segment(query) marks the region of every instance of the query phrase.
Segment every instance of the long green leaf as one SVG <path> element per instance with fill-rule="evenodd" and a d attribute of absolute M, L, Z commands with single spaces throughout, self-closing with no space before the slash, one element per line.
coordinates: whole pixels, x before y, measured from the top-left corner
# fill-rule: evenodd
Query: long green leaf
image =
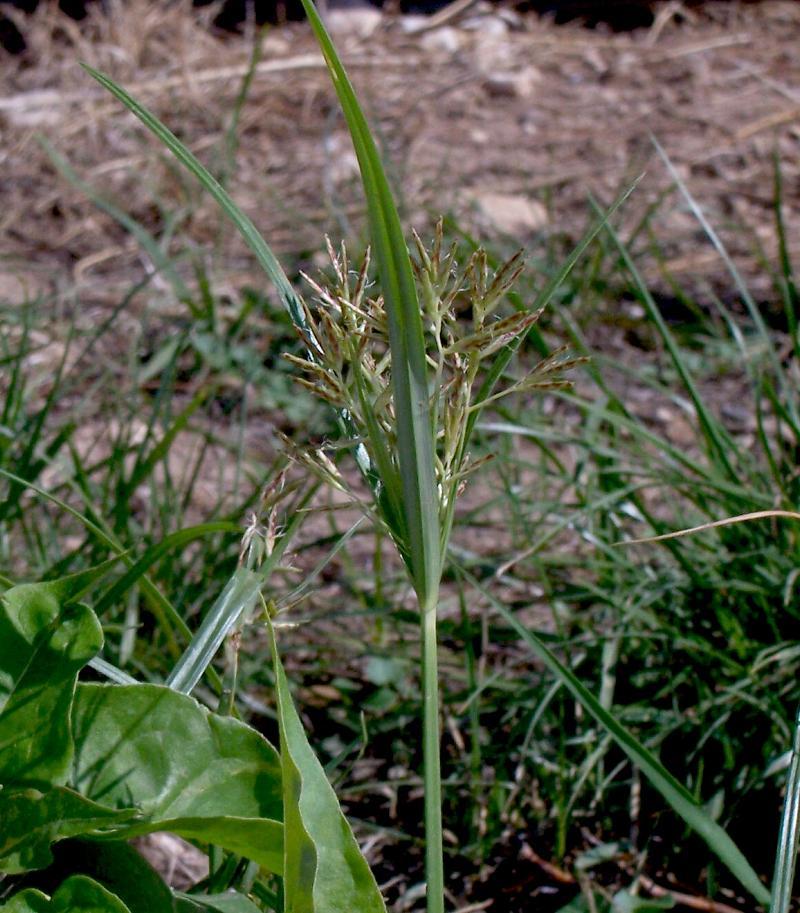
<path fill-rule="evenodd" d="M 166 684 L 175 691 L 189 695 L 202 677 L 228 633 L 241 617 L 253 607 L 263 584 L 263 576 L 240 566 L 234 573 L 215 602 L 204 618 L 194 637 L 166 680 Z"/>
<path fill-rule="evenodd" d="M 492 598 L 468 572 L 462 571 L 467 579 L 485 596 L 489 598 L 495 611 L 512 627 L 531 650 L 573 695 L 590 715 L 601 725 L 633 763 L 637 766 L 685 823 L 704 839 L 710 848 L 760 904 L 769 904 L 770 894 L 742 853 L 724 829 L 719 825 L 699 806 L 684 786 L 671 775 L 655 756 L 647 749 L 610 713 L 598 701 L 580 681 L 533 632 L 528 629 L 500 602 Z"/>
<path fill-rule="evenodd" d="M 414 583 L 423 605 L 437 592 L 441 573 L 439 538 L 438 497 L 434 471 L 434 450 L 429 405 L 429 393 L 421 312 L 407 246 L 389 184 L 367 122 L 333 44 L 312 2 L 303 0 L 304 7 L 328 67 L 348 125 L 359 164 L 367 203 L 371 241 L 387 311 L 392 361 L 392 379 L 397 420 L 398 453 Z"/>
<path fill-rule="evenodd" d="M 165 684 L 179 692 L 190 694 L 210 665 L 224 639 L 233 627 L 254 604 L 259 592 L 281 560 L 288 545 L 307 515 L 303 509 L 308 504 L 316 490 L 315 486 L 309 488 L 296 505 L 289 522 L 270 553 L 256 572 L 244 567 L 238 567 L 192 638 L 189 645 L 174 667 Z"/>
<path fill-rule="evenodd" d="M 284 913 L 385 913 L 386 909 L 373 876 L 362 855 L 325 773 L 309 744 L 293 702 L 286 677 L 278 653 L 273 629 L 269 627 L 275 673 L 281 743 L 285 829 L 284 850 Z"/>
<path fill-rule="evenodd" d="M 84 63 L 83 68 L 138 118 L 200 182 L 217 202 L 247 243 L 274 284 L 293 321 L 299 326 L 304 326 L 304 318 L 300 301 L 278 261 L 252 222 L 234 202 L 222 186 L 187 148 L 156 118 L 131 96 L 106 76 Z"/>
<path fill-rule="evenodd" d="M 612 226 L 607 223 L 605 227 L 634 283 L 635 290 L 640 301 L 657 330 L 669 354 L 673 364 L 693 404 L 711 451 L 716 457 L 718 463 L 727 476 L 734 481 L 738 481 L 738 474 L 731 464 L 729 456 L 735 449 L 727 432 L 709 410 L 696 384 L 684 357 L 639 271 L 628 249 Z"/>

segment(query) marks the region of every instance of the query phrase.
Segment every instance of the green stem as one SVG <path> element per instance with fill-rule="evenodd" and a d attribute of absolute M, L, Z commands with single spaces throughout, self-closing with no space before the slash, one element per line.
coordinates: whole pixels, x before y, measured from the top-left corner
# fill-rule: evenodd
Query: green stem
<path fill-rule="evenodd" d="M 778 847 L 772 889 L 772 897 L 769 909 L 771 913 L 787 913 L 791 905 L 792 893 L 796 865 L 798 842 L 800 834 L 800 711 L 798 711 L 796 721 L 790 765 L 787 777 L 786 793 L 779 835 Z"/>
<path fill-rule="evenodd" d="M 442 795 L 441 784 L 437 620 L 438 591 L 434 591 L 421 605 L 423 720 L 423 770 L 424 788 L 427 902 L 427 913 L 444 913 L 444 873 L 442 827 Z"/>

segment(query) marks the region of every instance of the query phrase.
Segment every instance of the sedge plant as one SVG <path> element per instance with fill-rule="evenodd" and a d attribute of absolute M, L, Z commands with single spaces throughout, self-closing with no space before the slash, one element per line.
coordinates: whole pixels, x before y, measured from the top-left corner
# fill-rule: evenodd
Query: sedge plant
<path fill-rule="evenodd" d="M 343 415 L 360 466 L 366 467 L 374 499 L 366 504 L 327 452 L 292 449 L 296 459 L 322 479 L 352 497 L 393 540 L 403 560 L 418 601 L 421 630 L 421 672 L 423 715 L 423 775 L 425 790 L 426 867 L 429 911 L 443 911 L 444 887 L 439 752 L 440 732 L 436 625 L 439 589 L 457 498 L 478 463 L 471 460 L 469 450 L 470 416 L 491 402 L 512 392 L 565 386 L 561 373 L 576 362 L 559 351 L 541 361 L 530 373 L 480 400 L 478 383 L 497 352 L 521 338 L 539 318 L 540 310 L 498 317 L 496 311 L 521 271 L 521 256 L 516 256 L 491 273 L 483 250 L 478 250 L 460 270 L 455 261 L 455 249 L 443 250 L 441 221 L 429 250 L 415 234 L 416 262 L 411 262 L 418 332 L 404 338 L 408 360 L 418 359 L 420 366 L 413 398 L 404 401 L 403 376 L 411 376 L 410 365 L 397 368 L 398 350 L 392 335 L 393 316 L 386 295 L 369 295 L 369 251 L 358 271 L 351 272 L 346 249 L 330 250 L 334 280 L 306 278 L 316 295 L 311 305 L 304 303 L 304 327 L 299 329 L 308 357 L 286 356 L 304 373 L 299 381 Z M 470 320 L 458 315 L 458 302 L 469 302 Z"/>
<path fill-rule="evenodd" d="M 486 254 L 478 248 L 460 269 L 453 249 L 445 250 L 441 225 L 429 249 L 415 237 L 416 256 L 413 262 L 374 140 L 337 53 L 311 1 L 303 3 L 331 74 L 358 158 L 366 196 L 371 253 L 353 274 L 346 251 L 330 249 L 334 278 L 310 281 L 315 299 L 310 305 L 294 290 L 266 241 L 226 191 L 172 133 L 120 87 L 95 70 L 90 73 L 144 123 L 213 196 L 245 240 L 272 281 L 307 351 L 294 362 L 303 371 L 302 383 L 337 410 L 343 439 L 336 450 L 351 448 L 371 496 L 363 506 L 395 543 L 418 601 L 421 634 L 422 742 L 425 813 L 427 908 L 430 913 L 444 913 L 444 901 L 437 620 L 439 592 L 457 498 L 474 466 L 469 457 L 470 438 L 482 411 L 509 392 L 565 386 L 560 374 L 578 360 L 545 352 L 530 375 L 504 383 L 510 361 L 523 340 L 534 333 L 540 311 L 628 193 L 594 224 L 539 293 L 532 307 L 504 317 L 497 311 L 522 269 L 519 255 L 493 270 Z M 732 842 L 650 755 L 552 658 L 548 650 L 537 653 L 607 729 L 689 826 L 705 836 L 711 846 L 760 900 L 769 896 Z M 287 837 L 309 832 L 286 819 L 285 895 L 307 899 L 308 880 L 300 863 L 325 847 L 330 833 L 324 819 L 310 847 Z M 313 768 L 319 789 L 327 788 L 302 739 L 298 720 L 293 718 L 281 729 L 286 748 L 284 796 L 294 808 L 297 782 L 291 741 L 303 743 L 296 757 Z M 324 448 L 314 453 L 295 451 L 297 457 L 319 476 L 352 494 L 347 478 Z M 288 692 L 273 640 L 273 653 L 283 704 L 289 705 Z M 374 260 L 378 287 L 372 292 L 369 258 Z M 518 630 L 533 647 L 531 634 Z"/>
<path fill-rule="evenodd" d="M 416 237 L 417 261 L 413 264 L 379 155 L 353 89 L 315 7 L 307 1 L 306 11 L 332 76 L 360 164 L 367 202 L 372 257 L 375 261 L 380 294 L 370 295 L 368 258 L 352 282 L 346 250 L 335 253 L 329 244 L 335 279 L 331 283 L 311 281 L 317 299 L 310 307 L 293 289 L 264 238 L 218 182 L 159 121 L 107 77 L 90 70 L 92 75 L 127 106 L 204 185 L 236 226 L 275 285 L 306 348 L 306 357 L 295 359 L 304 372 L 303 383 L 336 408 L 342 428 L 373 498 L 367 510 L 390 535 L 402 558 L 418 602 L 421 632 L 422 736 L 425 819 L 427 902 L 429 913 L 444 913 L 444 897 L 437 621 L 439 590 L 457 496 L 472 468 L 468 444 L 480 410 L 509 392 L 562 385 L 560 373 L 572 364 L 559 352 L 543 359 L 530 375 L 497 389 L 517 345 L 531 331 L 556 283 L 548 284 L 534 309 L 499 318 L 497 310 L 523 268 L 519 254 L 493 272 L 484 251 L 477 251 L 459 271 L 453 250 L 444 250 L 441 224 L 429 251 Z M 326 452 L 298 456 L 320 476 L 348 490 L 348 484 Z M 587 237 L 563 266 L 568 271 L 592 237 Z M 466 300 L 471 308 L 471 320 L 463 320 L 458 310 Z"/>
<path fill-rule="evenodd" d="M 494 319 L 496 309 L 520 272 L 519 258 L 514 258 L 490 277 L 485 254 L 479 250 L 460 274 L 455 265 L 455 251 L 443 252 L 440 224 L 430 254 L 416 237 L 418 260 L 413 268 L 390 188 L 372 134 L 334 46 L 311 0 L 302 1 L 333 79 L 358 158 L 367 201 L 369 227 L 382 295 L 372 298 L 366 294 L 367 262 L 363 264 L 353 288 L 349 283 L 346 252 L 332 256 L 336 280 L 332 288 L 317 285 L 317 318 L 306 308 L 303 333 L 310 356 L 302 362 L 308 384 L 337 407 L 347 428 L 355 433 L 358 461 L 373 491 L 376 514 L 393 539 L 406 567 L 419 604 L 421 636 L 422 731 L 427 899 L 428 913 L 444 912 L 444 873 L 442 837 L 437 612 L 444 558 L 453 521 L 456 498 L 469 470 L 468 444 L 477 413 L 499 393 L 493 392 L 514 347 L 538 320 L 539 312 L 520 312 L 504 319 Z M 542 361 L 530 377 L 509 389 L 562 383 L 554 376 L 567 366 L 557 355 Z M 472 307 L 472 326 L 461 324 L 455 306 L 465 288 Z M 482 372 L 487 359 L 505 349 L 506 357 L 497 359 L 500 371 Z"/>

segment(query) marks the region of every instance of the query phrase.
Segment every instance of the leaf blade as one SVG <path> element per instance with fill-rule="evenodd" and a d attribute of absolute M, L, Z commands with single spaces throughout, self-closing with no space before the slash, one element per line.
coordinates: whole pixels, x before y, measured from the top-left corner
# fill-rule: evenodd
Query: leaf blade
<path fill-rule="evenodd" d="M 578 679 L 541 640 L 523 625 L 504 605 L 490 597 L 493 608 L 515 631 L 537 657 L 562 683 L 596 721 L 601 725 L 633 763 L 637 766 L 685 823 L 704 839 L 709 847 L 759 903 L 766 905 L 770 900 L 770 893 L 761 882 L 745 857 L 724 829 L 710 818 L 683 786 L 663 766 L 659 760 L 607 711 Z M 478 582 L 463 570 L 464 574 L 481 593 L 488 595 Z"/>
<path fill-rule="evenodd" d="M 392 379 L 397 420 L 398 458 L 408 531 L 408 549 L 415 588 L 424 606 L 435 598 L 441 574 L 441 561 L 437 489 L 422 319 L 410 258 L 392 193 L 371 133 L 352 86 L 330 38 L 312 2 L 303 0 L 303 5 L 328 67 L 350 132 L 359 164 L 366 198 L 371 239 L 387 311 L 392 362 Z"/>
<path fill-rule="evenodd" d="M 283 777 L 285 837 L 284 842 L 284 867 L 285 913 L 385 913 L 386 909 L 373 875 L 363 857 L 321 765 L 309 744 L 289 690 L 289 685 L 278 654 L 274 631 L 270 625 L 271 647 L 275 672 L 281 742 L 281 758 Z"/>

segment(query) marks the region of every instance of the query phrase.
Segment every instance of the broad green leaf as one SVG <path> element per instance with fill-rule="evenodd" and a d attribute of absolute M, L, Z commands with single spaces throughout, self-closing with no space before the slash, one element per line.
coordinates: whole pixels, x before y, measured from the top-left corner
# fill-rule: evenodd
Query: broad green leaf
<path fill-rule="evenodd" d="M 495 610 L 518 634 L 540 661 L 552 672 L 611 737 L 685 823 L 704 839 L 710 848 L 747 890 L 762 904 L 769 904 L 770 893 L 760 880 L 750 864 L 725 830 L 710 817 L 695 801 L 693 797 L 679 781 L 674 778 L 653 753 L 640 743 L 629 730 L 604 708 L 583 684 L 532 631 L 527 628 L 501 603 L 489 596 Z M 473 580 L 473 584 L 485 595 L 490 595 Z"/>
<path fill-rule="evenodd" d="M 139 852 L 125 840 L 104 841 L 106 840 L 76 839 L 66 841 L 59 846 L 55 853 L 58 870 L 91 877 L 119 898 L 132 913 L 175 913 L 176 901 L 174 893 L 157 872 Z"/>
<path fill-rule="evenodd" d="M 7 902 L 0 906 L 1 913 L 46 913 L 51 910 L 49 898 L 38 890 L 27 889 L 14 896 Z"/>
<path fill-rule="evenodd" d="M 15 681 L 29 663 L 37 640 L 44 631 L 54 625 L 62 605 L 78 600 L 96 582 L 104 576 L 123 556 L 119 555 L 91 569 L 52 581 L 17 584 L 4 591 L 0 597 L 0 622 L 2 634 L 0 638 L 0 710 L 11 692 Z"/>
<path fill-rule="evenodd" d="M 194 818 L 188 816 L 155 820 L 146 825 L 142 824 L 132 825 L 124 830 L 125 836 L 134 836 L 155 831 L 169 831 L 185 838 L 220 847 L 251 860 L 272 873 L 283 874 L 283 849 L 284 827 L 280 820 L 265 818 L 251 818 L 220 814 Z"/>
<path fill-rule="evenodd" d="M 93 802 L 65 787 L 55 787 L 45 791 L 33 789 L 0 789 L 0 873 L 13 874 L 47 867 L 52 861 L 51 844 L 68 838 L 88 834 L 130 821 L 137 813 L 132 809 L 111 809 Z"/>
<path fill-rule="evenodd" d="M 386 909 L 374 878 L 361 852 L 324 771 L 309 744 L 293 702 L 286 677 L 279 657 L 273 631 L 271 632 L 281 743 L 285 828 L 284 851 L 284 913 L 385 913 Z"/>
<path fill-rule="evenodd" d="M 253 729 L 234 719 L 215 716 L 193 699 L 160 685 L 122 685 L 79 685 L 73 709 L 75 757 L 71 786 L 91 799 L 114 808 L 136 807 L 144 819 L 125 829 L 127 835 L 165 829 L 198 840 L 217 844 L 279 872 L 282 864 L 282 827 L 281 764 L 275 749 Z"/>
<path fill-rule="evenodd" d="M 427 607 L 438 590 L 441 572 L 439 517 L 428 384 L 422 316 L 408 250 L 391 190 L 367 122 L 333 44 L 312 1 L 301 0 L 326 62 L 350 132 L 361 172 L 367 205 L 371 241 L 387 311 L 392 362 L 392 379 L 397 420 L 398 458 L 402 484 L 402 494 L 409 538 L 410 569 L 421 603 Z"/>
<path fill-rule="evenodd" d="M 69 728 L 70 709 L 79 671 L 103 646 L 102 630 L 92 611 L 80 604 L 61 606 L 72 594 L 82 591 L 92 578 L 91 573 L 51 583 L 19 585 L 0 596 L 0 785 L 20 784 L 64 783 L 72 755 L 72 745 Z"/>
<path fill-rule="evenodd" d="M 130 913 L 130 909 L 113 894 L 88 877 L 78 875 L 67 879 L 58 889 L 49 901 L 41 892 L 34 890 L 25 890 L 0 907 L 1 913 Z"/>

